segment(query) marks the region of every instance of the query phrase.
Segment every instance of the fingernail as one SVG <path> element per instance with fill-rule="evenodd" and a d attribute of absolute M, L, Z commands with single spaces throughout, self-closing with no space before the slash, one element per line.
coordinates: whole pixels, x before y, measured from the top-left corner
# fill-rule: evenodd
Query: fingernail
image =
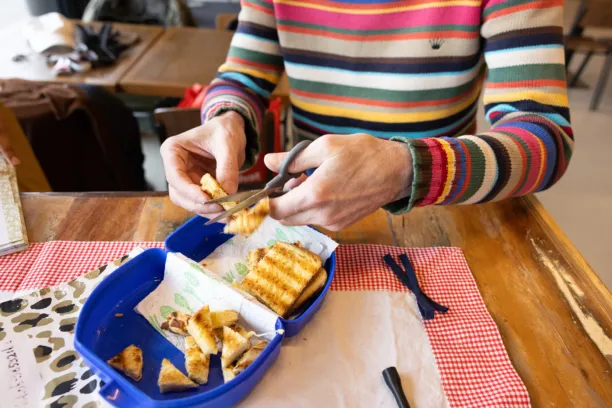
<path fill-rule="evenodd" d="M 11 163 L 15 166 L 19 165 L 22 162 L 15 156 L 14 155 L 11 159 Z"/>

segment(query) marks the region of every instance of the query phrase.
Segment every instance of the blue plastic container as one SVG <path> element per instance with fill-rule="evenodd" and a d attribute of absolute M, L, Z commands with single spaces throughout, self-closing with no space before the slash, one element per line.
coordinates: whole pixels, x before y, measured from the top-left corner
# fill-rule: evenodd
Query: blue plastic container
<path fill-rule="evenodd" d="M 211 356 L 209 383 L 189 392 L 160 394 L 157 382 L 162 359 L 167 358 L 180 370 L 184 372 L 184 355 L 154 329 L 148 321 L 134 310 L 135 306 L 157 287 L 163 278 L 167 252 L 160 249 L 149 249 L 117 269 L 97 286 L 84 304 L 75 329 L 75 347 L 87 364 L 105 383 L 100 392 L 101 396 L 114 407 L 223 407 L 232 406 L 245 397 L 258 382 L 279 355 L 283 338 L 297 334 L 319 309 L 328 290 L 335 272 L 335 253 L 330 257 L 325 266 L 328 272 L 328 281 L 319 296 L 304 306 L 298 317 L 292 320 L 278 319 L 276 328 L 285 330 L 283 335 L 277 334 L 255 362 L 230 382 L 224 384 L 221 370 L 220 355 Z M 166 244 L 169 251 L 178 252 L 196 261 L 203 259 L 231 236 L 222 233 L 223 226 L 219 224 L 204 227 L 205 218 L 195 217 L 168 237 Z M 131 344 L 135 344 L 143 350 L 144 366 L 142 379 L 138 382 L 122 375 L 109 366 L 106 361 Z M 115 313 L 123 313 L 123 318 L 116 318 Z"/>
<path fill-rule="evenodd" d="M 165 242 L 166 248 L 171 252 L 178 252 L 191 259 L 199 262 L 213 252 L 215 248 L 233 236 L 222 233 L 224 225 L 219 223 L 213 224 L 209 226 L 204 226 L 207 219 L 197 216 L 187 222 L 169 235 Z M 286 337 L 291 337 L 297 334 L 310 320 L 319 309 L 328 291 L 335 273 L 336 263 L 335 251 L 324 265 L 325 268 L 328 273 L 328 279 L 326 284 L 319 296 L 303 305 L 299 314 L 295 319 L 280 319 L 283 325 Z"/>

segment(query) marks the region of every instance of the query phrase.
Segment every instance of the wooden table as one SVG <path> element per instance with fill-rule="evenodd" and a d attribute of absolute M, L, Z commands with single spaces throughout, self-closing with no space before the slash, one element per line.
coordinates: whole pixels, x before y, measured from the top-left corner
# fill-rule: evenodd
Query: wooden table
<path fill-rule="evenodd" d="M 463 250 L 488 309 L 498 326 L 512 362 L 528 388 L 534 407 L 612 407 L 612 295 L 534 197 L 528 197 L 475 206 L 437 207 L 417 209 L 405 216 L 390 216 L 380 210 L 345 231 L 327 234 L 344 244 L 365 243 L 416 247 L 439 246 L 457 246 Z M 25 193 L 22 199 L 28 234 L 31 241 L 66 240 L 164 240 L 167 235 L 193 215 L 173 205 L 164 194 L 97 194 Z"/>
<path fill-rule="evenodd" d="M 169 27 L 150 49 L 121 80 L 119 86 L 120 90 L 129 94 L 182 97 L 186 88 L 196 83 L 207 85 L 214 77 L 218 69 L 224 62 L 233 36 L 233 32 L 209 29 L 182 27 Z M 287 97 L 289 86 L 285 75 L 275 91 L 276 95 Z"/>
<path fill-rule="evenodd" d="M 25 38 L 21 33 L 20 25 L 16 24 L 0 32 L 0 79 L 18 78 L 35 81 L 54 83 L 65 83 L 98 85 L 112 92 L 116 91 L 120 80 L 143 55 L 164 31 L 162 27 L 126 24 L 113 24 L 114 28 L 127 33 L 135 33 L 139 35 L 140 41 L 125 52 L 113 66 L 104 68 L 98 68 L 82 74 L 76 74 L 64 76 L 55 76 L 43 57 L 30 49 Z M 11 59 L 17 54 L 27 54 L 27 61 L 15 62 Z"/>

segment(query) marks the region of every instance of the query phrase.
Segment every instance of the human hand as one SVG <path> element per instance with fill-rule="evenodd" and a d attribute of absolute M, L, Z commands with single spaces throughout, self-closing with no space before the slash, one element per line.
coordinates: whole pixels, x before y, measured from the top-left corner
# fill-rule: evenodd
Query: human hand
<path fill-rule="evenodd" d="M 21 164 L 19 159 L 12 148 L 12 144 L 10 138 L 8 130 L 4 124 L 0 120 L 0 153 L 9 161 L 15 166 Z"/>
<path fill-rule="evenodd" d="M 292 180 L 285 186 L 293 189 L 283 195 L 270 201 L 271 216 L 287 225 L 303 225 L 312 224 L 321 226 L 333 231 L 343 229 L 388 203 L 407 196 L 412 185 L 412 157 L 406 144 L 376 138 L 365 134 L 353 135 L 326 135 L 319 138 L 307 147 L 294 161 L 288 170 L 292 173 L 299 173 L 311 168 L 318 168 L 311 176 Z M 286 153 L 267 154 L 265 159 L 266 167 L 277 172 Z"/>
<path fill-rule="evenodd" d="M 167 181 L 169 185 L 169 195 L 173 203 L 193 212 L 211 217 L 223 212 L 223 208 L 217 204 L 205 204 L 210 198 L 200 189 L 200 179 L 206 173 L 211 173 L 229 195 L 237 191 L 239 170 L 245 160 L 246 138 L 244 128 L 244 120 L 238 113 L 230 111 L 209 121 L 202 125 L 181 134 L 168 138 L 162 145 L 160 149 Z"/>

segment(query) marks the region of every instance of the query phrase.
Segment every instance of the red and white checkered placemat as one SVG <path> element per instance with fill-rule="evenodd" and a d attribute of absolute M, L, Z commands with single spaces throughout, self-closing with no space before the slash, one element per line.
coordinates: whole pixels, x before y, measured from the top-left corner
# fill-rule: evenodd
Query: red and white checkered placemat
<path fill-rule="evenodd" d="M 330 289 L 349 291 L 408 291 L 388 268 L 381 258 L 389 252 L 397 261 L 399 254 L 406 253 L 414 267 L 421 289 L 435 301 L 450 308 L 446 314 L 437 313 L 433 320 L 424 321 L 425 326 L 440 374 L 444 391 L 451 407 L 529 407 L 530 403 L 526 388 L 510 362 L 497 327 L 488 312 L 461 250 L 457 248 L 404 248 L 374 245 L 340 245 L 337 251 L 338 261 L 335 278 Z"/>
<path fill-rule="evenodd" d="M 526 388 L 511 364 L 496 326 L 488 312 L 461 251 L 457 248 L 433 248 L 415 249 L 373 245 L 340 245 L 337 250 L 337 270 L 331 289 L 338 291 L 388 291 L 403 292 L 407 291 L 381 259 L 387 252 L 396 258 L 402 253 L 406 253 L 413 264 L 422 290 L 432 298 L 450 309 L 446 314 L 436 314 L 435 320 L 425 321 L 425 326 L 437 364 L 445 393 L 451 407 L 530 407 L 529 398 Z M 137 246 L 150 247 L 163 247 L 163 242 L 77 242 L 55 241 L 42 244 L 32 244 L 29 250 L 0 258 L 0 291 L 19 291 L 54 286 L 73 279 L 87 272 L 121 257 Z"/>

